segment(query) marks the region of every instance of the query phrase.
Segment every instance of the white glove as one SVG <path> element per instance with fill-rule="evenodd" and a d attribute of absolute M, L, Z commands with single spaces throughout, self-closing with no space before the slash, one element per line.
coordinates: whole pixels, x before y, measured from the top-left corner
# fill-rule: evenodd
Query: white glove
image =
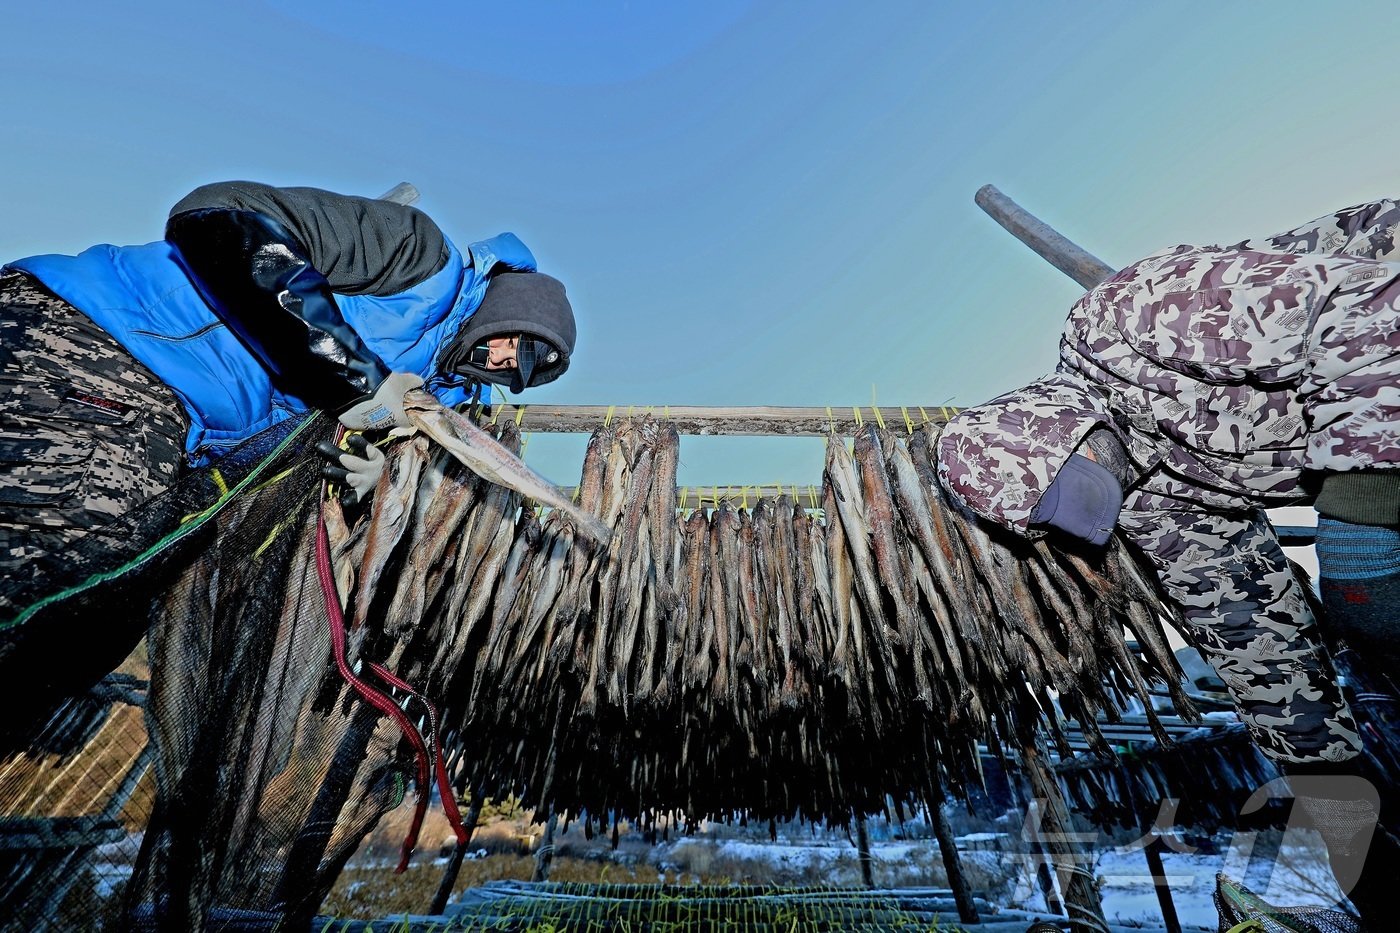
<path fill-rule="evenodd" d="M 383 429 L 394 427 L 406 427 L 410 423 L 405 412 L 403 400 L 404 394 L 410 390 L 420 388 L 425 382 L 416 374 L 401 372 L 389 375 L 380 385 L 372 396 L 355 403 L 339 415 L 339 421 L 349 429 L 358 431 Z"/>
<path fill-rule="evenodd" d="M 384 469 L 385 455 L 379 447 L 368 443 L 362 435 L 356 434 L 349 438 L 350 452 L 323 441 L 316 446 L 318 451 L 328 462 L 322 468 L 322 475 L 353 492 L 354 499 L 347 501 L 348 496 L 341 496 L 342 504 L 348 506 L 352 502 L 362 501 L 372 493 Z"/>

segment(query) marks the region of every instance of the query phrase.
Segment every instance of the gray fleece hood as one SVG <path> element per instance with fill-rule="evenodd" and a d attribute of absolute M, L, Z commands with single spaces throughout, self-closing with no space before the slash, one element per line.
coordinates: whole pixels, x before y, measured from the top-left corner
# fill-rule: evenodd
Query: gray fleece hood
<path fill-rule="evenodd" d="M 567 370 L 576 340 L 576 327 L 573 312 L 562 283 L 549 275 L 536 272 L 499 272 L 492 275 L 480 306 L 464 324 L 452 342 L 444 349 L 440 362 L 441 370 L 456 372 L 478 381 L 511 386 L 513 392 L 554 381 Z M 527 385 L 518 385 L 516 370 L 488 370 L 467 362 L 471 349 L 494 337 L 514 336 L 522 334 L 547 342 L 559 355 L 553 363 L 538 362 Z"/>

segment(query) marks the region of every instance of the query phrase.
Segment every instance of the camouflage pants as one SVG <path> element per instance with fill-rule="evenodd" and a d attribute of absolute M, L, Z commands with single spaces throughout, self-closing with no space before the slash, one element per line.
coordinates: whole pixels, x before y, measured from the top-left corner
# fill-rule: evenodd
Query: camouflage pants
<path fill-rule="evenodd" d="M 1301 587 L 1263 512 L 1223 514 L 1192 510 L 1124 511 L 1118 523 L 1156 567 L 1162 584 L 1183 610 L 1183 619 L 1204 656 L 1224 682 L 1253 737 L 1268 756 L 1281 763 L 1338 762 L 1355 757 L 1363 748 L 1356 721 L 1341 691 Z"/>
<path fill-rule="evenodd" d="M 24 274 L 0 275 L 0 619 L 36 595 L 25 593 L 24 581 L 39 564 L 64 561 L 66 552 L 87 533 L 169 487 L 180 471 L 188 422 L 176 395 L 84 315 Z"/>

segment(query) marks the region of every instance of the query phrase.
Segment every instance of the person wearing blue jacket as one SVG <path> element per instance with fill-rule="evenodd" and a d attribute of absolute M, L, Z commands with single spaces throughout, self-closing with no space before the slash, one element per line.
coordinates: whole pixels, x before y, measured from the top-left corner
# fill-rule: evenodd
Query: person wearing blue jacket
<path fill-rule="evenodd" d="M 28 568 L 57 559 L 80 538 L 165 490 L 188 468 L 210 466 L 256 434 L 317 409 L 334 413 L 346 427 L 363 431 L 404 425 L 403 392 L 422 385 L 447 406 L 473 401 L 492 382 L 518 391 L 555 380 L 568 368 L 576 337 L 574 317 L 562 283 L 537 271 L 534 255 L 509 232 L 459 249 L 425 213 L 408 206 L 303 187 L 281 188 L 250 182 L 226 182 L 200 187 L 173 206 L 162 241 L 139 246 L 97 245 L 75 256 L 41 255 L 0 268 L 0 590 L 0 626 L 34 594 L 24 592 Z M 334 450 L 344 482 L 363 497 L 383 463 L 375 448 L 360 446 L 361 457 Z"/>

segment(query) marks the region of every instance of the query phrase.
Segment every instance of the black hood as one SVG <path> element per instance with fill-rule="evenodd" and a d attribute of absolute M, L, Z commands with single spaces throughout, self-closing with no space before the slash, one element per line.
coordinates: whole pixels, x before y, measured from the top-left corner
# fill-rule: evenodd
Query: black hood
<path fill-rule="evenodd" d="M 490 370 L 468 363 L 470 350 L 492 338 L 524 334 L 545 341 L 559 352 L 559 360 L 548 367 L 537 366 L 528 385 L 537 386 L 554 381 L 567 370 L 576 340 L 576 328 L 573 313 L 562 283 L 553 277 L 537 272 L 499 272 L 491 277 L 481 304 L 442 353 L 439 362 L 441 370 L 459 373 L 475 380 L 511 386 L 518 372 L 508 369 Z M 526 386 L 513 387 L 512 391 L 520 391 Z"/>

